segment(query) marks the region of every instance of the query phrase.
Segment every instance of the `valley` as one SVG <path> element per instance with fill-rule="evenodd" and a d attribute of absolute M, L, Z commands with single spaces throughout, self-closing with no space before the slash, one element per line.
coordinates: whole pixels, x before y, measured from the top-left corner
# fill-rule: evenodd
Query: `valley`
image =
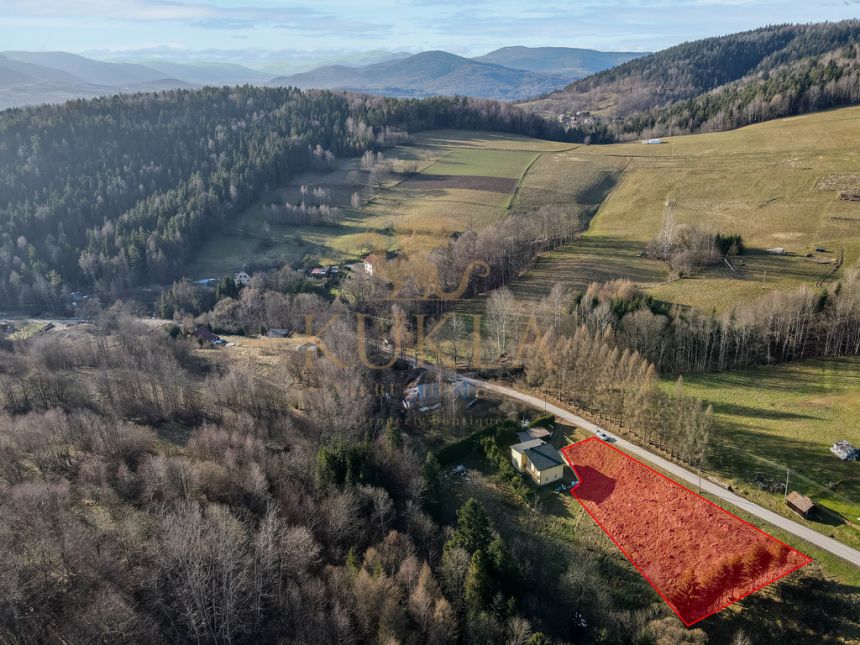
<path fill-rule="evenodd" d="M 324 2 L 302 9 L 138 1 L 104 17 L 112 37 L 98 36 L 68 13 L 69 35 L 46 25 L 58 48 L 79 38 L 75 51 L 24 51 L 16 33 L 0 56 L 0 550 L 0 643 L 275 643 L 593 645 L 844 644 L 860 642 L 860 127 L 860 24 L 842 5 L 822 7 L 821 23 L 778 23 L 715 36 L 719 19 L 753 11 L 744 4 L 638 7 L 613 18 L 614 8 L 474 8 L 446 3 L 383 3 L 384 10 Z M 184 23 L 188 40 L 213 46 L 139 45 L 154 25 L 181 39 Z M 614 51 L 562 46 L 597 42 Z"/>
<path fill-rule="evenodd" d="M 416 135 L 412 142 L 384 150 L 381 165 L 385 170 L 371 182 L 371 168 L 362 169 L 360 158 L 338 160 L 335 171 L 303 173 L 232 219 L 224 228 L 210 236 L 187 269 L 190 277 L 220 276 L 237 270 L 243 265 L 262 268 L 280 263 L 300 264 L 305 260 L 323 265 L 354 261 L 373 251 L 425 252 L 444 245 L 449 237 L 467 226 L 478 230 L 505 217 L 523 174 L 542 153 L 568 149 L 571 145 L 500 133 L 439 130 Z M 345 217 L 335 226 L 308 226 L 280 225 L 264 217 L 263 206 L 276 200 L 300 203 L 302 186 L 324 188 L 328 195 L 326 202 L 343 211 Z M 353 194 L 359 194 L 363 203 L 355 208 L 350 201 Z"/>

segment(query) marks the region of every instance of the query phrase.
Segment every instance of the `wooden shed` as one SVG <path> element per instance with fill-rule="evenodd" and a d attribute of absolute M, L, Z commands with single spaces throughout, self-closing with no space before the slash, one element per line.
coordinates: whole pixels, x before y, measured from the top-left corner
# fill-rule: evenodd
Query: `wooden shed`
<path fill-rule="evenodd" d="M 787 506 L 793 511 L 804 518 L 808 518 L 813 512 L 815 508 L 815 504 L 808 496 L 801 495 L 798 491 L 793 491 L 788 494 L 785 501 Z"/>

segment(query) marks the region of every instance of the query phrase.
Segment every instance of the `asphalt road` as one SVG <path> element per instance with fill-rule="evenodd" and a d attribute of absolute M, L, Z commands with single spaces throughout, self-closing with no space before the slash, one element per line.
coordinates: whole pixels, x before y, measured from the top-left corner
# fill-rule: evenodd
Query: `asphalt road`
<path fill-rule="evenodd" d="M 457 375 L 457 378 L 476 387 L 512 398 L 552 414 L 579 427 L 594 433 L 605 431 L 613 437 L 613 444 L 679 479 L 739 508 L 748 513 L 805 540 L 814 545 L 855 565 L 860 567 L 860 551 L 850 547 L 809 528 L 762 507 L 732 492 L 727 489 L 653 453 L 642 447 L 616 436 L 608 431 L 568 411 L 548 403 L 544 399 L 507 387 L 476 379 Z"/>

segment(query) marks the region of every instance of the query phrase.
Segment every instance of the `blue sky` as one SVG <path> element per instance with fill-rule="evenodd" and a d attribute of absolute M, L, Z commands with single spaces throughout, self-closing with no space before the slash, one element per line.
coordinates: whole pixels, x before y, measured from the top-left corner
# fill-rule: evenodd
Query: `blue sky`
<path fill-rule="evenodd" d="M 476 55 L 510 44 L 584 47 L 607 50 L 656 50 L 679 42 L 781 22 L 807 22 L 860 17 L 860 0 L 567 0 L 476 0 L 308 0 L 297 2 L 259 0 L 0 0 L 0 41 L 3 49 L 87 51 L 162 48 L 197 50 L 213 49 L 318 50 L 354 51 L 381 49 L 416 52 L 427 49 L 443 49 L 465 55 Z"/>

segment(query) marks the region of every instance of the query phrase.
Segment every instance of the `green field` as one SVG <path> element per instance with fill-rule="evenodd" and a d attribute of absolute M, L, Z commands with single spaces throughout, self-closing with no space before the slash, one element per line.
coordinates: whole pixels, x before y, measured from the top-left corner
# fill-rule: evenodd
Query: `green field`
<path fill-rule="evenodd" d="M 275 190 L 211 235 L 189 265 L 188 274 L 193 278 L 214 277 L 237 270 L 244 265 L 257 268 L 300 262 L 305 258 L 324 263 L 355 259 L 373 250 L 401 250 L 409 252 L 432 249 L 445 243 L 450 234 L 468 227 L 480 228 L 505 216 L 524 173 L 542 154 L 571 149 L 571 145 L 497 133 L 454 131 L 433 131 L 416 136 L 414 142 L 384 151 L 385 159 L 417 163 L 418 175 L 390 173 L 381 192 L 377 190 L 369 201 L 357 210 L 350 206 L 351 193 L 366 191 L 367 173 L 360 170 L 359 158 L 338 160 L 335 171 L 328 173 L 312 172 L 303 174 Z M 297 203 L 301 200 L 299 187 L 324 187 L 329 193 L 328 203 L 341 207 L 346 217 L 338 226 L 293 226 L 267 221 L 262 207 L 276 199 Z M 363 183 L 355 184 L 356 171 Z"/>
<path fill-rule="evenodd" d="M 846 258 L 841 271 L 857 264 L 860 253 L 860 203 L 839 200 L 838 190 L 860 186 L 860 108 L 850 108 L 761 123 L 734 131 L 669 138 L 661 145 L 624 144 L 584 147 L 556 157 L 560 172 L 539 176 L 528 173 L 519 191 L 537 205 L 550 194 L 564 191 L 575 192 L 581 184 L 589 188 L 594 183 L 585 174 L 574 172 L 568 157 L 582 159 L 585 165 L 623 167 L 618 183 L 603 203 L 584 239 L 542 258 L 516 289 L 521 293 L 539 295 L 547 291 L 546 280 L 565 282 L 577 288 L 614 277 L 628 277 L 642 284 L 658 299 L 702 308 L 724 310 L 735 302 L 755 298 L 770 290 L 814 285 L 827 274 L 841 246 Z M 669 282 L 665 263 L 640 257 L 649 241 L 656 237 L 670 208 L 677 224 L 696 224 L 714 232 L 741 233 L 749 251 L 736 264 L 737 274 L 726 267 L 713 267 L 692 278 Z M 765 250 L 774 247 L 785 248 L 787 255 L 772 255 Z"/>
<path fill-rule="evenodd" d="M 855 547 L 860 546 L 860 462 L 842 462 L 828 450 L 835 441 L 846 439 L 860 446 L 860 357 L 816 359 L 739 371 L 684 376 L 685 392 L 713 403 L 716 423 L 707 468 L 719 478 L 730 481 L 746 496 Z M 756 475 L 779 484 L 786 482 L 786 469 L 790 469 L 789 488 L 810 496 L 820 505 L 838 514 L 855 525 L 840 524 L 835 516 L 822 512 L 818 521 L 806 522 L 784 509 L 781 495 L 762 492 L 754 483 Z M 674 387 L 673 381 L 666 381 L 666 387 Z"/>

